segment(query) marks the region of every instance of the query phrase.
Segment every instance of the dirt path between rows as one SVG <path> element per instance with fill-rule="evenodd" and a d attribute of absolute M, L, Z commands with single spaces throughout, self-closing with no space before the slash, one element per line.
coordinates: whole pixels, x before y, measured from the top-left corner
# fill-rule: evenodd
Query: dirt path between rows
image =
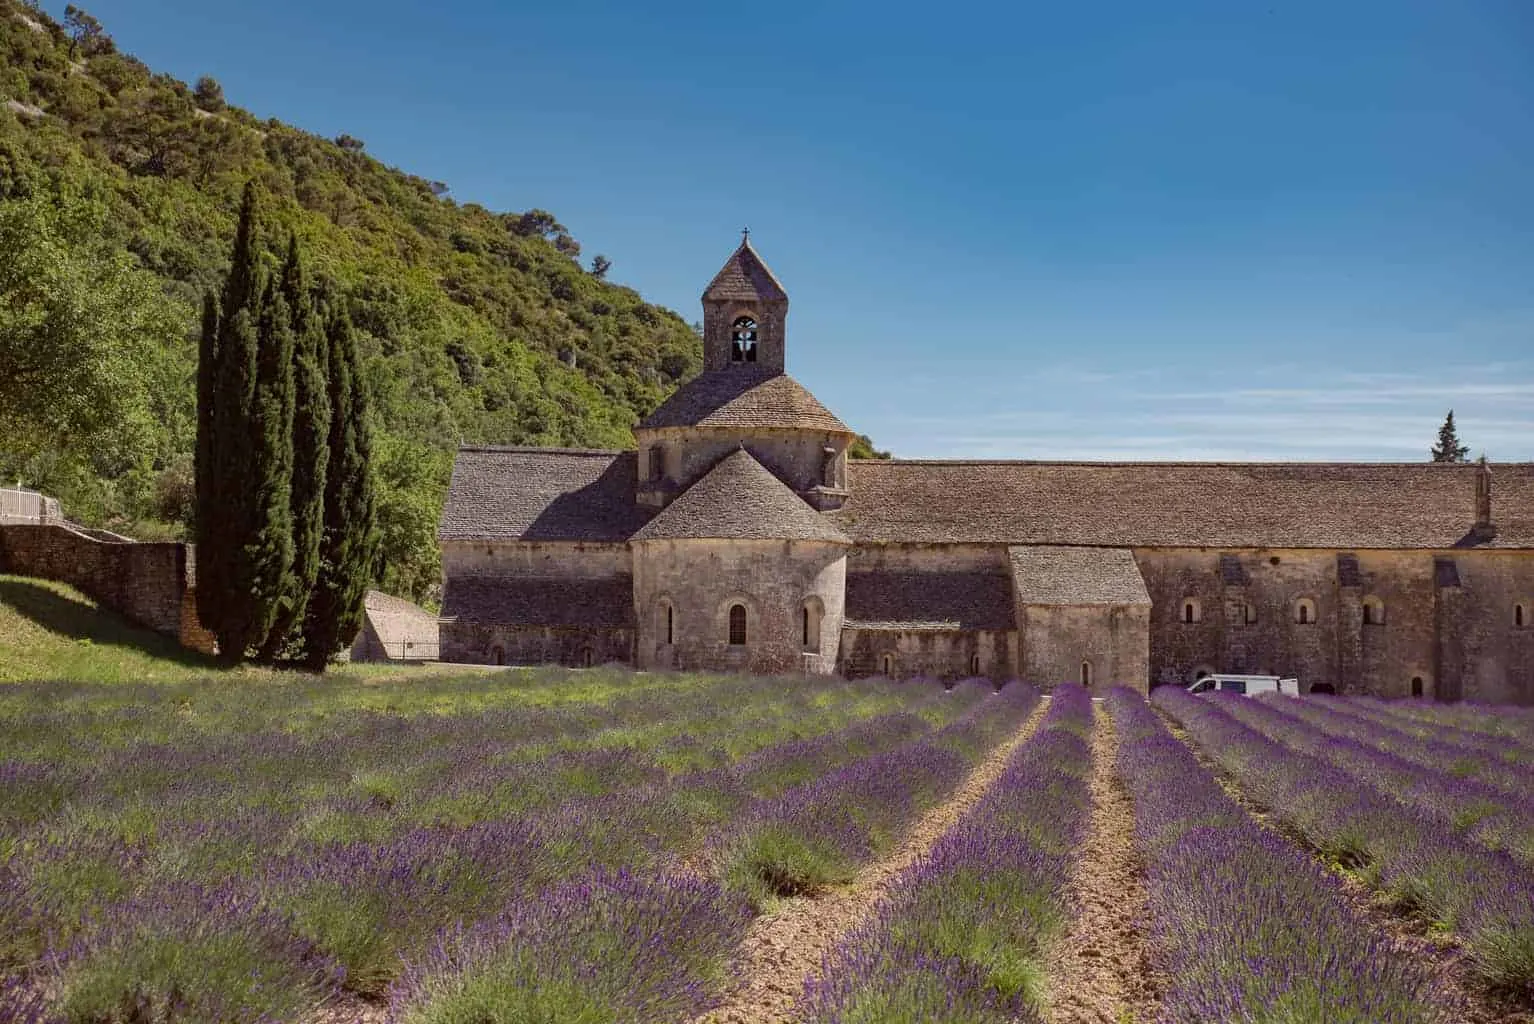
<path fill-rule="evenodd" d="M 1431 936 L 1423 925 L 1394 911 L 1385 898 L 1346 872 L 1331 872 L 1341 881 L 1344 904 L 1363 922 L 1385 935 L 1402 957 L 1419 963 L 1431 978 L 1454 1024 L 1534 1024 L 1534 1012 L 1518 1007 L 1510 998 L 1486 991 L 1469 977 L 1463 953 L 1450 938 Z M 1250 798 L 1173 718 L 1156 709 L 1174 737 L 1184 744 L 1221 785 L 1225 792 L 1261 826 L 1276 833 L 1304 852 L 1315 854 L 1305 839 L 1270 815 L 1267 809 Z"/>
<path fill-rule="evenodd" d="M 1092 813 L 1088 832 L 1067 891 L 1076 917 L 1050 957 L 1046 1021 L 1050 1024 L 1148 1024 L 1155 1018 L 1164 984 L 1154 971 L 1145 930 L 1147 897 L 1141 863 L 1133 847 L 1133 806 L 1119 779 L 1115 764 L 1118 740 L 1110 718 L 1101 705 L 1095 705 L 1092 744 L 1093 767 L 1090 782 Z"/>
<path fill-rule="evenodd" d="M 840 937 L 867 916 L 899 873 L 914 863 L 975 804 L 999 777 L 1015 750 L 1035 731 L 1049 700 L 1043 698 L 1014 736 L 994 749 L 955 791 L 949 799 L 921 816 L 893 855 L 867 868 L 849 885 L 814 898 L 800 897 L 783 901 L 776 909 L 752 921 L 733 969 L 740 982 L 727 996 L 723 1005 L 695 1019 L 694 1024 L 791 1024 L 793 1007 L 807 979 L 817 971 Z"/>

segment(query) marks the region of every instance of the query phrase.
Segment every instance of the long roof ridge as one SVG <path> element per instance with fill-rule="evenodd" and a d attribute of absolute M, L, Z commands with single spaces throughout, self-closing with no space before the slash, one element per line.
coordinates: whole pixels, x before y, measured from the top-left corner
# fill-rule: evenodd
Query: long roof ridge
<path fill-rule="evenodd" d="M 1199 468 L 1205 467 L 1342 468 L 1386 468 L 1469 471 L 1478 468 L 1478 463 L 1465 463 L 1358 461 L 1256 460 L 1152 460 L 1020 459 L 990 458 L 849 458 L 850 463 L 859 465 L 986 466 L 1074 466 L 1098 468 L 1133 467 Z M 1496 462 L 1488 460 L 1488 468 L 1534 466 L 1534 461 L 1510 461 Z"/>

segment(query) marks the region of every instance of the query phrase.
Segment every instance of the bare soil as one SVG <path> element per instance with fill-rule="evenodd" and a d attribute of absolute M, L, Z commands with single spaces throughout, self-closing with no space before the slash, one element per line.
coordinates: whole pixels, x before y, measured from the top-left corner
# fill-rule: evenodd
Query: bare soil
<path fill-rule="evenodd" d="M 788 1024 L 793 1020 L 792 1009 L 808 978 L 818 971 L 840 937 L 866 918 L 885 894 L 896 876 L 915 862 L 979 800 L 1002 773 L 1013 752 L 1035 730 L 1047 704 L 1046 697 L 1012 738 L 997 746 L 946 801 L 919 818 L 893 855 L 864 869 L 851 884 L 817 896 L 789 898 L 751 923 L 733 968 L 739 982 L 721 1006 L 695 1020 L 694 1024 Z"/>
<path fill-rule="evenodd" d="M 1101 707 L 1095 708 L 1092 744 L 1093 768 L 1090 783 L 1092 815 L 1088 833 L 1067 892 L 1076 917 L 1050 956 L 1046 1020 L 1050 1024 L 1147 1024 L 1154 1020 L 1165 983 L 1153 966 L 1146 933 L 1147 899 L 1141 863 L 1133 847 L 1133 806 L 1118 777 L 1115 762 L 1117 739 L 1111 720 Z"/>
<path fill-rule="evenodd" d="M 1401 956 L 1417 962 L 1432 979 L 1454 1024 L 1534 1024 L 1534 1012 L 1507 996 L 1487 989 L 1470 975 L 1462 950 L 1452 936 L 1431 934 L 1421 922 L 1396 912 L 1388 899 L 1347 872 L 1329 868 L 1342 884 L 1344 902 L 1360 920 L 1384 934 Z M 1162 713 L 1162 719 L 1179 741 L 1185 744 L 1228 794 L 1261 826 L 1275 832 L 1303 850 L 1312 850 L 1304 838 L 1274 819 L 1265 807 L 1251 800 L 1174 720 Z"/>

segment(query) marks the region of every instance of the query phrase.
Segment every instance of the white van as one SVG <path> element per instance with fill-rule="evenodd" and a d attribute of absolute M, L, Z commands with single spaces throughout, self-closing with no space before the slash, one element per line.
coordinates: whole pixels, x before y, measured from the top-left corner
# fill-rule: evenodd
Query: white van
<path fill-rule="evenodd" d="M 1219 674 L 1211 674 L 1203 677 L 1188 686 L 1188 691 L 1196 695 L 1217 690 L 1252 695 L 1267 693 L 1277 693 L 1298 696 L 1299 692 L 1298 678 L 1283 678 L 1276 676 Z"/>

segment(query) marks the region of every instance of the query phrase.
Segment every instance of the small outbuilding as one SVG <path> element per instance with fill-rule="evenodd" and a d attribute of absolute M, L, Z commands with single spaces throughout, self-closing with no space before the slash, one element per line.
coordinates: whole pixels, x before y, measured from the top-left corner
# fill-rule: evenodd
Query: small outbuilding
<path fill-rule="evenodd" d="M 365 612 L 363 625 L 352 645 L 350 655 L 353 662 L 398 662 L 438 660 L 440 655 L 440 625 L 436 615 L 408 601 L 377 591 L 369 591 L 365 599 Z"/>

